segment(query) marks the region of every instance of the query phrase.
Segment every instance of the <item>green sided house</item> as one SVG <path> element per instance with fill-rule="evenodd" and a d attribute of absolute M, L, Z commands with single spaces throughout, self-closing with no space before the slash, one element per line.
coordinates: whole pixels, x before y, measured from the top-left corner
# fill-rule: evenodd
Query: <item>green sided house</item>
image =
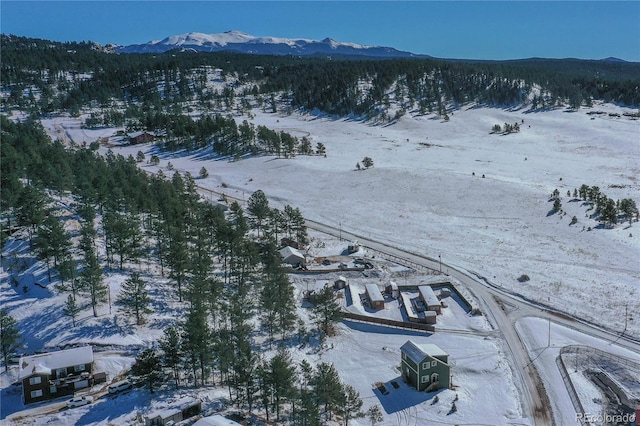
<path fill-rule="evenodd" d="M 431 392 L 443 388 L 449 388 L 451 384 L 451 375 L 450 366 L 448 363 L 448 354 L 435 344 L 417 344 L 410 340 L 401 347 L 401 368 L 402 376 L 406 383 L 414 387 L 419 391 Z"/>

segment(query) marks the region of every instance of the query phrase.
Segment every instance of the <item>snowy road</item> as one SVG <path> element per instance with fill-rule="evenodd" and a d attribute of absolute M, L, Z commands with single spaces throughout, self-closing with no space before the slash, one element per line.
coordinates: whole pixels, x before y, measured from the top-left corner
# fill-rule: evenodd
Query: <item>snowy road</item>
<path fill-rule="evenodd" d="M 312 221 L 307 221 L 307 226 L 312 229 L 348 240 L 357 240 L 363 246 L 430 269 L 444 271 L 470 289 L 479 300 L 482 310 L 494 327 L 500 330 L 512 362 L 514 372 L 520 380 L 519 388 L 524 404 L 524 412 L 530 412 L 535 424 L 544 425 L 552 424 L 553 415 L 549 398 L 538 373 L 515 326 L 516 321 L 521 318 L 530 317 L 543 318 L 592 336 L 611 342 L 640 354 L 640 343 L 626 336 L 621 337 L 610 332 L 535 304 L 503 291 L 483 277 L 455 266 L 443 263 L 438 259 L 414 253 L 357 235 L 352 234 L 347 231 Z"/>
<path fill-rule="evenodd" d="M 612 342 L 640 354 L 640 341 L 628 337 L 619 335 L 552 310 L 545 306 L 523 299 L 517 295 L 507 292 L 480 275 L 451 264 L 444 263 L 439 259 L 415 253 L 358 235 L 349 232 L 341 227 L 337 228 L 316 221 L 306 220 L 308 228 L 339 238 L 358 242 L 362 246 L 393 257 L 407 261 L 411 264 L 445 272 L 471 290 L 479 301 L 482 312 L 494 327 L 499 330 L 503 338 L 506 353 L 510 355 L 509 360 L 516 376 L 523 412 L 529 414 L 536 425 L 547 425 L 555 423 L 550 401 L 539 374 L 532 361 L 522 338 L 518 333 L 515 324 L 518 319 L 528 317 L 536 317 L 545 319 L 606 341 Z M 243 205 L 246 200 L 227 195 L 227 199 L 234 200 Z M 207 188 L 200 188 L 210 193 L 218 193 Z"/>

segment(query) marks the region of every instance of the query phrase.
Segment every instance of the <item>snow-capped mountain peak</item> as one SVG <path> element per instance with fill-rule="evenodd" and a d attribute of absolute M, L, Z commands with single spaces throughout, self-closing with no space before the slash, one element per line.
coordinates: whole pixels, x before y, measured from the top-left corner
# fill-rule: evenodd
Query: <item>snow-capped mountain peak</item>
<path fill-rule="evenodd" d="M 161 40 L 148 41 L 148 43 L 118 47 L 118 53 L 160 53 L 175 49 L 211 52 L 224 50 L 255 54 L 308 56 L 315 55 L 341 55 L 379 57 L 413 57 L 418 56 L 411 53 L 397 50 L 389 47 L 369 46 L 346 42 L 340 42 L 328 37 L 321 41 L 301 38 L 292 39 L 267 36 L 263 37 L 257 37 L 238 30 L 233 30 L 215 34 L 207 34 L 195 32 L 169 36 Z"/>

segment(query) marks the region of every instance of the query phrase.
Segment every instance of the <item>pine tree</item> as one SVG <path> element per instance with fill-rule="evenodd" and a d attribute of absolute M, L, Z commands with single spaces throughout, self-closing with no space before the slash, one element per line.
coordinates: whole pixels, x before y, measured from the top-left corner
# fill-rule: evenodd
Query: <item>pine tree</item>
<path fill-rule="evenodd" d="M 57 268 L 60 261 L 64 258 L 70 256 L 71 236 L 64 228 L 59 218 L 52 214 L 49 214 L 38 228 L 35 243 L 36 250 L 47 263 L 48 278 L 51 282 L 50 263 L 50 259 L 53 258 L 54 264 L 54 268 Z"/>
<path fill-rule="evenodd" d="M 69 294 L 67 300 L 63 309 L 64 314 L 72 319 L 72 326 L 75 327 L 76 325 L 76 319 L 80 310 L 80 309 L 76 302 L 74 295 Z"/>
<path fill-rule="evenodd" d="M 151 301 L 146 290 L 146 284 L 141 278 L 139 273 L 134 272 L 122 285 L 120 294 L 117 301 L 122 305 L 121 310 L 128 315 L 134 315 L 137 326 L 138 325 L 144 324 L 144 315 L 152 312 L 148 307 Z"/>
<path fill-rule="evenodd" d="M 338 373 L 333 364 L 321 362 L 317 366 L 312 382 L 314 394 L 316 402 L 319 406 L 324 406 L 324 415 L 329 421 L 331 418 L 331 413 L 338 405 L 343 396 L 342 391 L 342 385 Z"/>
<path fill-rule="evenodd" d="M 47 199 L 42 191 L 30 185 L 26 185 L 20 192 L 17 202 L 18 207 L 16 214 L 18 225 L 27 227 L 30 243 L 33 244 L 33 235 L 38 226 L 45 220 L 45 207 Z"/>
<path fill-rule="evenodd" d="M 332 325 L 341 320 L 340 307 L 335 298 L 333 290 L 329 287 L 325 287 L 315 295 L 314 301 L 314 305 L 312 308 L 312 315 L 319 329 L 326 335 L 328 335 Z"/>
<path fill-rule="evenodd" d="M 6 310 L 0 308 L 0 350 L 5 368 L 5 372 L 8 371 L 8 367 L 10 359 L 15 356 L 18 349 L 23 346 L 20 342 L 21 336 L 15 320 L 12 316 L 10 316 Z"/>
<path fill-rule="evenodd" d="M 248 202 L 248 206 L 247 210 L 253 217 L 251 221 L 258 233 L 258 237 L 260 236 L 260 232 L 262 228 L 264 223 L 267 219 L 271 210 L 270 211 L 268 200 L 265 195 L 263 191 L 258 190 L 249 197 Z"/>
<path fill-rule="evenodd" d="M 638 215 L 638 209 L 634 200 L 630 199 L 620 199 L 620 205 L 619 210 L 626 218 L 629 222 L 629 226 L 631 226 L 633 222 L 633 217 Z"/>
<path fill-rule="evenodd" d="M 374 426 L 378 423 L 381 423 L 384 419 L 382 412 L 378 404 L 372 406 L 367 410 L 366 414 L 370 421 L 371 421 L 371 425 Z"/>
<path fill-rule="evenodd" d="M 111 258 L 115 252 L 119 257 L 119 264 L 121 271 L 123 268 L 123 263 L 128 260 L 135 261 L 141 257 L 142 235 L 139 219 L 131 213 L 116 211 L 108 211 L 104 219 L 104 227 L 108 252 Z"/>
<path fill-rule="evenodd" d="M 94 317 L 97 317 L 97 305 L 106 301 L 108 288 L 104 285 L 103 278 L 103 272 L 98 262 L 94 247 L 92 232 L 95 232 L 89 223 L 81 229 L 82 237 L 80 245 L 84 253 L 83 269 L 80 274 L 80 286 L 82 290 L 90 295 L 90 301 L 93 311 Z"/>
<path fill-rule="evenodd" d="M 612 226 L 617 223 L 617 213 L 616 204 L 614 200 L 609 198 L 603 197 L 602 206 L 600 210 L 601 217 L 601 221 L 605 224 Z"/>
<path fill-rule="evenodd" d="M 350 419 L 366 416 L 364 413 L 359 410 L 362 408 L 363 402 L 357 390 L 351 385 L 347 384 L 342 387 L 342 396 L 338 401 L 338 413 L 342 415 L 344 419 L 344 425 L 347 426 Z"/>
<path fill-rule="evenodd" d="M 178 328 L 172 325 L 165 329 L 163 337 L 160 341 L 160 347 L 162 351 L 162 361 L 164 366 L 171 368 L 177 389 L 180 383 L 180 364 L 182 360 L 181 351 L 181 343 L 182 345 L 180 334 Z"/>
<path fill-rule="evenodd" d="M 553 207 L 553 211 L 556 212 L 560 211 L 560 210 L 562 207 L 561 203 L 559 198 L 555 198 L 554 200 Z"/>
<path fill-rule="evenodd" d="M 294 384 L 296 373 L 295 367 L 293 366 L 291 356 L 285 348 L 281 346 L 276 354 L 270 361 L 269 366 L 270 378 L 273 388 L 273 404 L 275 408 L 276 415 L 276 419 L 279 420 L 281 406 L 283 401 L 291 399 L 294 393 Z"/>
<path fill-rule="evenodd" d="M 202 179 L 208 178 L 209 174 L 206 168 L 204 166 L 200 169 L 199 176 Z"/>
<path fill-rule="evenodd" d="M 153 349 L 145 349 L 142 353 L 137 356 L 135 362 L 132 366 L 131 370 L 134 375 L 143 379 L 146 383 L 150 393 L 154 393 L 156 386 L 161 383 L 163 379 L 162 364 L 160 358 Z"/>

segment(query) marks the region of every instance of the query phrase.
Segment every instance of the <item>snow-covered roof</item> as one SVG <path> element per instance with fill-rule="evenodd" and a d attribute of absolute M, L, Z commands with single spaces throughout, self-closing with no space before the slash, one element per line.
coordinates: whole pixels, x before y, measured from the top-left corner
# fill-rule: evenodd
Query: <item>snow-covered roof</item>
<path fill-rule="evenodd" d="M 426 356 L 435 357 L 448 357 L 448 354 L 445 352 L 438 346 L 434 344 L 417 344 L 411 340 L 409 340 L 401 347 L 401 351 L 405 353 L 410 359 L 416 363 L 420 363 Z"/>
<path fill-rule="evenodd" d="M 158 417 L 165 419 L 169 418 L 182 411 L 188 408 L 201 404 L 202 401 L 196 398 L 188 397 L 183 397 L 173 402 L 172 406 L 165 407 L 154 411 L 145 416 L 149 419 L 154 419 Z"/>
<path fill-rule="evenodd" d="M 365 286 L 368 295 L 372 302 L 375 301 L 384 301 L 384 297 L 383 297 L 381 292 L 377 285 L 373 283 L 370 283 Z"/>
<path fill-rule="evenodd" d="M 89 364 L 93 362 L 93 352 L 91 346 L 82 346 L 84 347 L 75 348 L 52 352 L 21 357 L 19 363 L 20 370 L 18 378 L 22 379 L 35 374 L 45 374 L 50 375 L 53 370 L 61 368 L 84 364 Z"/>
<path fill-rule="evenodd" d="M 438 306 L 441 304 L 440 303 L 435 294 L 430 286 L 419 286 L 418 289 L 423 300 L 426 304 L 428 306 Z"/>
<path fill-rule="evenodd" d="M 239 425 L 241 424 L 226 418 L 220 415 L 212 415 L 214 416 L 204 417 L 196 422 L 191 426 L 232 426 Z"/>
<path fill-rule="evenodd" d="M 154 136 L 155 135 L 151 132 L 145 131 L 138 131 L 136 132 L 128 133 L 127 136 L 131 138 L 136 138 L 142 135 L 147 134 Z"/>
<path fill-rule="evenodd" d="M 283 260 L 287 261 L 289 259 L 293 256 L 294 258 L 304 260 L 305 258 L 303 254 L 298 250 L 293 247 L 289 246 L 287 246 L 279 250 L 280 255 L 282 256 Z"/>

